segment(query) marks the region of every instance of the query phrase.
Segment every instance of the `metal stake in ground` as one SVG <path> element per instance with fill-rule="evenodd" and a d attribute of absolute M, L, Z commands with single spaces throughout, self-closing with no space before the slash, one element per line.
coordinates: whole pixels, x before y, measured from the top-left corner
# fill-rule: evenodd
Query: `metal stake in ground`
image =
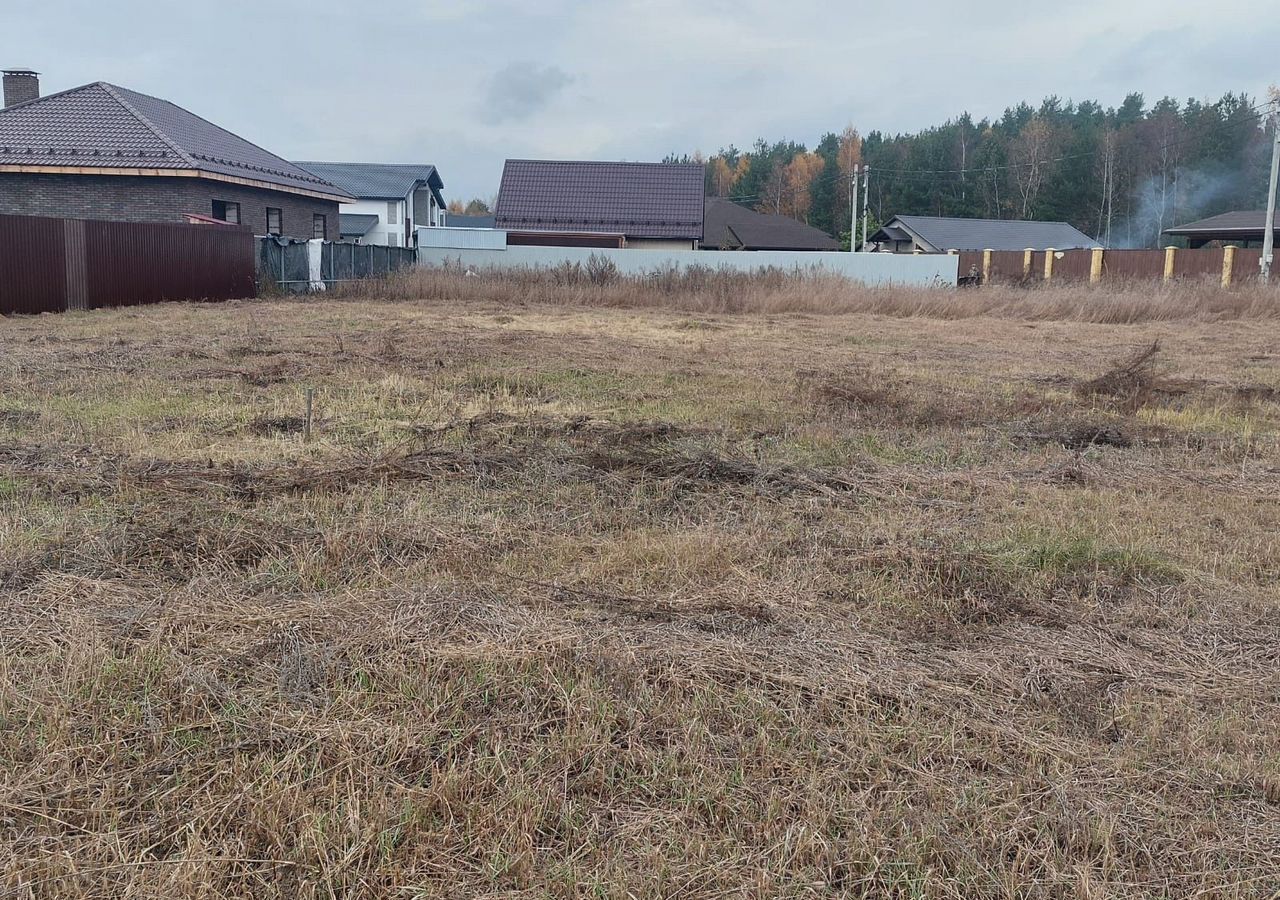
<path fill-rule="evenodd" d="M 307 388 L 305 394 L 305 408 L 304 441 L 309 443 L 312 438 L 314 389 Z"/>

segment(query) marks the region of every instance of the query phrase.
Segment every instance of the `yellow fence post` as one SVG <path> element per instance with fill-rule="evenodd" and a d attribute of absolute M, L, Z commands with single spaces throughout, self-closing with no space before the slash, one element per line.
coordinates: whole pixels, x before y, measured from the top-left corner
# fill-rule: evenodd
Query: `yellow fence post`
<path fill-rule="evenodd" d="M 1173 246 L 1168 246 L 1165 251 L 1165 260 L 1163 278 L 1164 282 L 1169 282 L 1173 280 L 1174 276 L 1177 248 Z"/>
<path fill-rule="evenodd" d="M 1054 265 L 1054 260 L 1056 251 L 1052 248 L 1048 248 L 1045 252 L 1044 277 L 1045 282 L 1049 282 L 1052 280 Z"/>
<path fill-rule="evenodd" d="M 1234 263 L 1236 250 L 1236 246 L 1226 246 L 1224 250 L 1221 285 L 1224 289 L 1228 289 L 1232 286 L 1233 277 Z"/>
<path fill-rule="evenodd" d="M 992 255 L 993 251 L 990 249 L 983 250 L 982 271 L 982 284 L 985 285 L 989 283 L 991 274 L 992 264 Z"/>
<path fill-rule="evenodd" d="M 1024 251 L 1023 272 L 1023 276 L 1024 280 L 1030 277 L 1034 252 L 1034 250 L 1029 248 Z"/>
<path fill-rule="evenodd" d="M 1090 274 L 1090 284 L 1096 284 L 1102 281 L 1104 260 L 1104 248 L 1098 247 L 1092 250 Z"/>

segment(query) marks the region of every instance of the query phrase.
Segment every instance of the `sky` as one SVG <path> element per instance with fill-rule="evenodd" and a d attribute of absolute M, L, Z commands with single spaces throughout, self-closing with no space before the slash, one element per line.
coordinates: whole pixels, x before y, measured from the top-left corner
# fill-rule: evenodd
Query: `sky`
<path fill-rule="evenodd" d="M 492 198 L 506 157 L 656 160 L 671 152 L 709 154 L 729 144 L 747 148 L 759 137 L 796 140 L 812 147 L 823 133 L 852 125 L 864 133 L 917 131 L 969 111 L 975 118 L 998 117 L 1007 106 L 1048 96 L 1118 105 L 1129 92 L 1210 100 L 1234 90 L 1260 97 L 1280 76 L 1274 48 L 1280 45 L 1280 20 L 1273 0 L 1076 0 L 1072 3 L 917 0 L 911 4 L 743 0 L 403 0 L 387 3 L 219 0 L 201 3 L 0 0 L 0 66 L 35 68 L 44 94 L 100 79 L 170 100 L 286 158 L 436 164 L 449 199 Z"/>

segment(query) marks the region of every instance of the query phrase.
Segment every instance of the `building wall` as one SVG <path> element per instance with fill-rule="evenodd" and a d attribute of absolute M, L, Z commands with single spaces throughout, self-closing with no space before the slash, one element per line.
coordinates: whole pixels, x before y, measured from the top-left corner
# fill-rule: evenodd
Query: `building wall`
<path fill-rule="evenodd" d="M 397 225 L 388 225 L 389 201 L 365 199 L 342 205 L 342 213 L 376 215 L 379 221 L 364 237 L 360 238 L 360 243 L 381 246 L 405 246 L 405 230 L 406 200 L 395 201 Z M 398 238 L 398 243 L 392 244 L 389 236 L 394 233 Z"/>
<path fill-rule="evenodd" d="M 432 227 L 441 225 L 441 210 L 433 194 L 429 188 L 420 188 L 413 195 L 414 226 Z"/>
<path fill-rule="evenodd" d="M 716 268 L 750 272 L 768 268 L 828 273 L 866 284 L 893 284 L 952 287 L 957 283 L 959 256 L 944 254 L 920 255 L 898 255 L 883 253 L 815 253 L 807 251 L 757 251 L 748 253 L 722 253 L 712 258 Z M 479 271 L 488 268 L 553 268 L 566 262 L 586 265 L 594 255 L 612 260 L 622 275 L 643 276 L 669 268 L 704 267 L 709 265 L 708 253 L 689 249 L 640 253 L 625 249 L 528 246 L 509 246 L 504 249 L 469 249 L 420 246 L 416 253 L 420 265 L 437 266 L 448 264 L 461 265 Z"/>
<path fill-rule="evenodd" d="M 185 222 L 187 213 L 211 216 L 213 200 L 240 203 L 241 223 L 260 235 L 267 234 L 267 207 L 281 209 L 283 235 L 303 239 L 313 238 L 313 213 L 326 216 L 326 236 L 333 241 L 339 238 L 339 203 L 305 196 L 195 178 L 179 177 L 73 175 L 0 173 L 0 214 L 93 219 L 136 222 Z"/>

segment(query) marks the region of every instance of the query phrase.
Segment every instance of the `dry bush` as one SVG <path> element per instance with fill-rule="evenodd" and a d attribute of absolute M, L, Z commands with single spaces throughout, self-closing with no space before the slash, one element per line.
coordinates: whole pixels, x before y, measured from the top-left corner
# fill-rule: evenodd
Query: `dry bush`
<path fill-rule="evenodd" d="M 1068 284 L 1029 287 L 996 285 L 969 291 L 899 286 L 868 287 L 819 271 L 767 269 L 751 273 L 714 269 L 710 265 L 683 268 L 658 268 L 643 277 L 621 277 L 613 267 L 567 264 L 551 270 L 504 268 L 469 274 L 458 266 L 405 270 L 387 278 L 357 282 L 341 287 L 336 296 L 358 299 L 484 302 L 509 305 L 546 304 L 630 308 L 665 308 L 704 313 L 766 313 L 805 312 L 831 314 L 866 313 L 891 316 L 954 319 L 989 317 L 1041 321 L 1069 321 L 1110 324 L 1191 320 L 1280 319 L 1280 295 L 1275 288 L 1253 283 L 1226 292 L 1214 284 L 1129 282 L 1099 286 Z"/>
<path fill-rule="evenodd" d="M 1084 398 L 1105 397 L 1116 403 L 1121 409 L 1132 412 L 1159 399 L 1165 399 L 1185 394 L 1193 386 L 1188 382 L 1159 375 L 1158 365 L 1161 348 L 1158 340 L 1151 344 L 1138 349 L 1129 357 L 1116 363 L 1104 373 L 1077 385 L 1075 393 Z"/>

